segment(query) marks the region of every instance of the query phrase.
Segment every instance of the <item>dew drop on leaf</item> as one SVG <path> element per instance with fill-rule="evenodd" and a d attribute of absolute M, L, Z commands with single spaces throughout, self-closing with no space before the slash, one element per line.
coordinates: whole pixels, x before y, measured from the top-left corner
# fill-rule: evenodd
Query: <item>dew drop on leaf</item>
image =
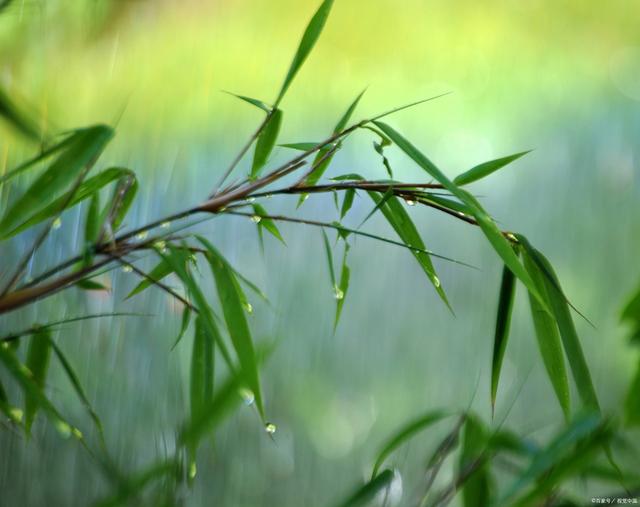
<path fill-rule="evenodd" d="M 252 217 L 251 215 L 251 221 L 257 224 L 258 223 L 260 222 L 262 218 L 261 217 L 257 215 L 253 215 Z"/>
<path fill-rule="evenodd" d="M 265 424 L 265 430 L 268 434 L 272 435 L 276 432 L 277 428 L 275 424 L 269 422 Z"/>
<path fill-rule="evenodd" d="M 61 229 L 60 228 L 62 224 L 62 221 L 60 217 L 57 217 L 53 222 L 51 227 L 52 227 L 53 230 Z"/>

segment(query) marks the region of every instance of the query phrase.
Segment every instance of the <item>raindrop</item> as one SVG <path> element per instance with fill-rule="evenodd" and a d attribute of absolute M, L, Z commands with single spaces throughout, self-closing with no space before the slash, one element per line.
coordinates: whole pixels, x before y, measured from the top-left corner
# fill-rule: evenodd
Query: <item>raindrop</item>
<path fill-rule="evenodd" d="M 53 222 L 51 227 L 54 230 L 60 229 L 62 222 L 60 217 L 57 217 Z"/>
<path fill-rule="evenodd" d="M 247 199 L 246 197 L 246 202 L 251 203 L 252 203 L 256 200 L 255 199 L 254 197 L 248 197 Z"/>
<path fill-rule="evenodd" d="M 245 309 L 249 314 L 253 313 L 253 309 L 252 305 L 248 302 L 247 302 L 243 304 L 243 305 Z"/>
<path fill-rule="evenodd" d="M 9 410 L 9 415 L 11 419 L 18 423 L 22 421 L 23 416 L 23 412 L 21 409 L 17 408 L 14 407 Z"/>
<path fill-rule="evenodd" d="M 334 297 L 336 300 L 340 300 L 344 299 L 344 291 L 339 288 L 338 286 L 334 286 Z"/>
<path fill-rule="evenodd" d="M 272 435 L 276 432 L 277 428 L 275 424 L 269 422 L 265 424 L 265 430 L 268 434 Z"/>
<path fill-rule="evenodd" d="M 255 397 L 252 391 L 246 388 L 240 388 L 239 393 L 245 405 L 249 406 L 253 404 L 255 400 Z"/>
<path fill-rule="evenodd" d="M 156 241 L 153 246 L 162 253 L 164 253 L 166 250 L 166 242 L 161 240 L 160 241 Z"/>
<path fill-rule="evenodd" d="M 83 434 L 82 433 L 78 428 L 74 427 L 72 430 L 72 432 L 73 436 L 79 440 L 80 440 L 83 438 Z"/>
<path fill-rule="evenodd" d="M 261 221 L 262 217 L 261 217 L 257 215 L 253 215 L 251 218 L 251 221 L 257 224 Z"/>
<path fill-rule="evenodd" d="M 166 221 L 162 222 L 160 227 L 165 229 L 170 227 L 171 226 L 171 222 L 169 221 Z"/>
<path fill-rule="evenodd" d="M 142 231 L 135 236 L 137 240 L 142 240 L 146 239 L 148 235 L 148 231 Z"/>
<path fill-rule="evenodd" d="M 58 420 L 55 424 L 55 426 L 58 431 L 63 438 L 69 438 L 71 434 L 72 430 L 69 424 L 61 420 Z"/>
<path fill-rule="evenodd" d="M 406 204 L 409 206 L 413 206 L 417 203 L 413 200 L 409 199 L 405 199 Z"/>
<path fill-rule="evenodd" d="M 433 282 L 435 287 L 438 288 L 441 286 L 441 283 L 438 277 L 436 276 L 433 277 Z"/>
<path fill-rule="evenodd" d="M 188 474 L 190 479 L 194 479 L 197 473 L 197 467 L 195 462 L 191 462 L 189 466 L 189 469 Z"/>
<path fill-rule="evenodd" d="M 130 265 L 125 265 L 124 267 L 123 265 L 122 271 L 125 273 L 130 273 L 134 270 L 133 269 Z"/>

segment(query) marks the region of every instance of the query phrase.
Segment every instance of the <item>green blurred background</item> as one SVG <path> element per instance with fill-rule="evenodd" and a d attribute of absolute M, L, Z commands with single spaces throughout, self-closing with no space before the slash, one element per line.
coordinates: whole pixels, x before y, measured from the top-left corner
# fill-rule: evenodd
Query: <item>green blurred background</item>
<path fill-rule="evenodd" d="M 635 360 L 618 320 L 620 307 L 640 277 L 640 147 L 640 3 L 627 0 L 603 2 L 531 0 L 447 1 L 337 0 L 320 41 L 284 101 L 283 143 L 324 138 L 355 95 L 367 87 L 356 118 L 446 91 L 454 93 L 389 119 L 450 176 L 486 160 L 528 149 L 535 150 L 510 168 L 472 187 L 503 228 L 524 232 L 554 263 L 571 300 L 596 326 L 577 320 L 602 405 L 615 413 L 625 393 Z M 407 251 L 359 238 L 351 251 L 352 283 L 336 335 L 332 334 L 334 302 L 319 231 L 296 225 L 281 225 L 288 247 L 268 239 L 262 256 L 253 223 L 235 218 L 216 219 L 201 228 L 237 266 L 269 294 L 273 309 L 254 300 L 253 330 L 258 340 L 278 345 L 263 372 L 268 414 L 278 427 L 274 442 L 266 437 L 251 407 L 235 414 L 200 455 L 196 487 L 184 495 L 187 505 L 254 506 L 322 506 L 338 500 L 369 471 L 377 448 L 389 430 L 427 409 L 472 407 L 490 419 L 488 390 L 493 329 L 501 264 L 477 230 L 429 210 L 411 209 L 419 230 L 432 250 L 478 266 L 479 271 L 437 261 L 439 275 L 455 310 L 455 317 L 441 303 Z M 221 92 L 226 90 L 272 101 L 316 2 L 285 0 L 158 1 L 138 0 L 14 0 L 0 14 L 0 83 L 50 133 L 99 122 L 117 126 L 117 135 L 98 165 L 124 165 L 138 172 L 142 190 L 131 223 L 161 216 L 202 200 L 261 118 L 258 111 Z M 122 301 L 137 279 L 130 273 L 111 276 L 111 294 L 88 294 L 72 290 L 0 321 L 4 331 L 41 321 L 96 311 L 129 310 L 154 313 L 152 318 L 114 320 L 73 325 L 58 340 L 73 359 L 107 430 L 107 439 L 119 463 L 131 472 L 171 451 L 176 427 L 186 414 L 189 339 L 168 353 L 179 326 L 179 311 L 160 293 Z M 0 505 L 84 505 L 110 491 L 101 473 L 77 444 L 63 440 L 41 421 L 31 442 L 0 431 Z M 520 291 L 498 399 L 496 422 L 508 414 L 507 425 L 534 437 L 545 437 L 562 419 L 537 352 L 524 292 Z M 448 431 L 446 424 L 392 459 L 402 478 L 402 505 L 412 505 L 427 450 Z M 385 172 L 366 134 L 357 134 L 334 161 L 330 174 L 356 172 L 383 179 Z M 77 248 L 81 214 L 71 212 L 31 265 L 35 273 Z M 0 174 L 35 150 L 2 125 L 0 132 Z M 90 433 L 90 426 L 61 373 L 49 379 L 52 397 Z M 298 213 L 308 218 L 336 219 L 331 196 L 310 198 Z M 399 180 L 423 180 L 425 176 L 394 149 L 388 151 Z M 295 213 L 294 197 L 265 203 L 270 212 Z M 365 199 L 356 203 L 350 224 L 357 225 L 372 207 Z M 374 217 L 366 230 L 393 237 L 385 221 Z M 24 245 L 19 241 L 1 255 L 3 268 Z M 288 155 L 279 149 L 273 159 Z"/>

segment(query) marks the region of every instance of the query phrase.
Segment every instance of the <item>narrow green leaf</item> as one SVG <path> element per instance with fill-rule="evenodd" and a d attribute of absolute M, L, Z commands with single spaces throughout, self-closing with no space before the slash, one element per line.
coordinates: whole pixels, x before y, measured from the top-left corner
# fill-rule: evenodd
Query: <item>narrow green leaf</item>
<path fill-rule="evenodd" d="M 420 201 L 424 200 L 432 202 L 440 206 L 450 210 L 468 215 L 472 215 L 469 209 L 465 204 L 431 193 L 426 193 L 421 195 Z"/>
<path fill-rule="evenodd" d="M 192 352 L 190 379 L 190 393 L 191 415 L 192 419 L 197 419 L 207 405 L 212 402 L 213 394 L 214 370 L 214 356 L 213 339 L 207 333 L 201 317 L 197 316 L 195 323 L 195 328 Z"/>
<path fill-rule="evenodd" d="M 138 188 L 138 181 L 132 172 L 131 175 L 118 181 L 111 200 L 111 207 L 109 213 L 110 222 L 112 231 L 117 230 L 122 223 L 128 212 L 137 194 Z"/>
<path fill-rule="evenodd" d="M 333 260 L 333 256 L 329 240 L 324 230 L 322 230 L 323 239 L 323 243 L 325 248 L 325 252 L 327 259 L 332 290 L 336 290 L 337 286 L 334 265 Z"/>
<path fill-rule="evenodd" d="M 358 226 L 358 228 L 362 227 L 376 212 L 386 205 L 387 201 L 394 195 L 393 188 L 389 187 L 391 188 L 387 189 L 380 199 L 375 202 L 374 208 L 368 213 Z M 371 192 L 370 195 L 377 195 L 377 193 Z"/>
<path fill-rule="evenodd" d="M 541 308 L 536 298 L 530 295 L 530 306 L 539 348 L 546 370 L 566 419 L 570 418 L 570 394 L 567 374 L 564 361 L 561 339 L 554 318 Z M 535 263 L 526 250 L 523 254 L 525 267 L 538 287 L 539 293 L 544 297 L 548 296 L 543 277 Z"/>
<path fill-rule="evenodd" d="M 93 408 L 88 398 L 85 393 L 81 383 L 78 377 L 70 363 L 62 351 L 54 341 L 48 335 L 47 337 L 50 345 L 61 364 L 78 397 L 89 414 L 102 438 L 104 433 L 102 424 L 99 417 Z"/>
<path fill-rule="evenodd" d="M 144 278 L 125 298 L 125 300 L 130 298 L 137 294 L 138 294 L 154 284 L 154 282 L 158 282 L 173 272 L 171 264 L 163 259 L 161 259 L 159 263 L 148 273 L 148 278 Z"/>
<path fill-rule="evenodd" d="M 329 178 L 333 181 L 348 181 L 352 180 L 357 181 L 365 180 L 366 179 L 362 176 L 356 173 L 346 173 L 348 174 L 341 175 L 331 178 Z"/>
<path fill-rule="evenodd" d="M 252 206 L 256 215 L 261 218 L 256 225 L 260 228 L 264 228 L 272 235 L 284 244 L 287 245 L 280 233 L 275 223 L 272 219 L 268 218 L 268 214 L 264 207 L 259 204 L 255 203 Z"/>
<path fill-rule="evenodd" d="M 403 426 L 393 434 L 382 447 L 377 456 L 372 473 L 372 478 L 376 477 L 380 468 L 388 457 L 400 446 L 411 439 L 419 433 L 448 416 L 450 415 L 441 411 L 430 411 L 407 424 Z"/>
<path fill-rule="evenodd" d="M 34 141 L 38 141 L 40 139 L 40 135 L 33 121 L 29 118 L 21 111 L 18 108 L 1 87 L 0 89 L 0 117 L 2 117 L 14 128 L 22 134 Z M 4 6 L 0 5 L 1 10 Z"/>
<path fill-rule="evenodd" d="M 261 170 L 267 162 L 270 155 L 276 143 L 282 120 L 282 110 L 276 109 L 271 115 L 266 125 L 259 135 L 256 143 L 251 171 L 251 178 L 257 178 Z"/>
<path fill-rule="evenodd" d="M 485 453 L 488 437 L 487 430 L 478 418 L 472 415 L 467 415 L 464 424 L 460 457 L 458 471 L 458 476 L 465 476 L 471 467 L 477 467 L 464 483 L 462 489 L 463 503 L 464 507 L 485 507 L 490 504 L 491 490 L 491 484 L 488 461 Z"/>
<path fill-rule="evenodd" d="M 278 146 L 296 150 L 299 151 L 306 152 L 311 150 L 317 147 L 319 143 L 315 142 L 301 142 L 297 143 L 292 143 L 282 144 L 278 145 Z M 326 149 L 321 149 L 320 151 L 326 151 Z"/>
<path fill-rule="evenodd" d="M 494 410 L 501 369 L 508 340 L 511 317 L 515 292 L 515 277 L 510 269 L 504 265 L 503 271 L 498 306 L 495 329 L 493 351 L 492 367 L 491 386 L 491 399 L 492 411 Z"/>
<path fill-rule="evenodd" d="M 539 301 L 545 310 L 551 312 L 545 301 L 541 297 L 529 275 L 519 261 L 507 239 L 503 235 L 494 222 L 475 199 L 467 192 L 459 188 L 448 178 L 423 154 L 404 137 L 387 124 L 379 121 L 373 123 L 379 128 L 404 152 L 429 174 L 466 205 L 494 249 L 513 273 L 520 279 L 527 288 Z"/>
<path fill-rule="evenodd" d="M 316 43 L 322 31 L 330 12 L 334 0 L 324 0 L 310 21 L 303 35 L 295 55 L 286 76 L 275 103 L 275 108 L 279 105 L 295 76 L 301 67 Z"/>
<path fill-rule="evenodd" d="M 356 189 L 347 189 L 344 194 L 344 197 L 340 212 L 340 218 L 343 219 L 351 208 L 356 194 Z"/>
<path fill-rule="evenodd" d="M 228 91 L 223 91 L 223 92 L 233 96 L 258 108 L 269 114 L 272 108 L 262 101 L 249 97 L 243 95 L 239 95 Z"/>
<path fill-rule="evenodd" d="M 393 479 L 394 473 L 393 471 L 388 469 L 379 473 L 363 486 L 359 488 L 345 501 L 339 504 L 339 507 L 354 507 L 368 505 L 368 503 L 375 498 L 378 493 L 389 487 Z"/>
<path fill-rule="evenodd" d="M 105 286 L 105 285 L 95 281 L 88 279 L 82 279 L 75 283 L 74 285 L 79 288 L 90 291 L 110 291 L 109 287 Z"/>
<path fill-rule="evenodd" d="M 203 238 L 199 238 L 207 250 L 207 258 L 216 283 L 216 287 L 229 333 L 240 363 L 244 379 L 248 386 L 252 391 L 255 397 L 256 406 L 261 417 L 265 420 L 257 360 L 250 332 L 239 291 L 239 285 L 232 270 L 227 263 L 219 254 L 212 245 Z"/>
<path fill-rule="evenodd" d="M 179 343 L 185 334 L 190 322 L 191 314 L 191 309 L 189 306 L 185 305 L 182 312 L 181 326 L 177 337 L 174 343 L 171 348 L 172 351 Z"/>
<path fill-rule="evenodd" d="M 336 301 L 336 313 L 334 323 L 334 334 L 337 327 L 341 314 L 343 305 L 346 298 L 349 286 L 350 276 L 350 270 L 347 264 L 347 255 L 349 250 L 349 246 L 345 241 L 345 247 L 343 256 L 342 265 L 339 284 L 335 293 Z"/>
<path fill-rule="evenodd" d="M 86 215 L 85 222 L 85 244 L 90 245 L 96 242 L 100 233 L 101 226 L 100 221 L 100 201 L 99 191 L 95 191 L 92 195 Z"/>
<path fill-rule="evenodd" d="M 51 342 L 49 334 L 46 330 L 35 334 L 30 339 L 25 366 L 28 368 L 31 377 L 40 390 L 44 391 L 46 375 L 47 375 L 51 352 Z M 40 397 L 31 396 L 28 392 L 25 399 L 25 429 L 29 433 L 40 404 Z"/>
<path fill-rule="evenodd" d="M 456 185 L 462 186 L 478 180 L 487 176 L 516 160 L 529 153 L 532 150 L 527 150 L 516 154 L 489 161 L 478 165 L 467 171 L 457 176 L 453 181 Z"/>
<path fill-rule="evenodd" d="M 83 130 L 74 138 L 74 142 L 51 164 L 49 168 L 34 181 L 24 194 L 19 197 L 6 211 L 0 222 L 0 239 L 4 239 L 21 223 L 30 218 L 53 202 L 59 194 L 76 181 L 78 177 L 85 168 L 90 166 L 99 155 L 113 135 L 113 131 L 108 127 L 100 125 Z"/>
<path fill-rule="evenodd" d="M 387 200 L 380 208 L 384 216 L 401 239 L 408 246 L 420 249 L 420 251 L 412 250 L 412 253 L 434 287 L 440 297 L 450 310 L 451 308 L 431 260 L 430 256 L 426 251 L 426 247 L 409 215 L 396 197 L 390 196 Z M 369 192 L 369 194 L 377 205 L 384 198 L 379 196 L 377 192 Z"/>
<path fill-rule="evenodd" d="M 517 238 L 537 267 L 544 282 L 549 302 L 548 306 L 552 309 L 552 315 L 555 317 L 562 341 L 577 389 L 584 406 L 591 410 L 600 411 L 599 404 L 588 366 L 576 331 L 567 300 L 563 292 L 557 276 L 552 266 L 543 254 L 534 248 L 524 236 L 517 234 Z"/>

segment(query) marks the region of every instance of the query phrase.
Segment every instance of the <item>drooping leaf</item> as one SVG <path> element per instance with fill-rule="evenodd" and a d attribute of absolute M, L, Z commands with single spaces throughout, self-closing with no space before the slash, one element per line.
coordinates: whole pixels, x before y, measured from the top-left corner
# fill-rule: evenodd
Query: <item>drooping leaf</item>
<path fill-rule="evenodd" d="M 347 255 L 349 250 L 349 246 L 345 241 L 345 245 L 339 282 L 335 293 L 336 303 L 336 313 L 334 321 L 334 334 L 337 327 L 348 291 L 350 278 L 350 269 L 347 263 Z"/>
<path fill-rule="evenodd" d="M 437 292 L 448 308 L 451 308 L 440 281 L 436 273 L 429 254 L 425 253 L 426 247 L 413 222 L 404 208 L 395 196 L 391 196 L 387 200 L 380 208 L 384 216 L 401 239 L 407 246 L 419 248 L 421 251 L 412 250 L 412 253 L 425 273 Z M 377 205 L 383 198 L 375 192 L 369 192 L 369 194 Z"/>
<path fill-rule="evenodd" d="M 373 123 L 379 128 L 407 155 L 445 188 L 466 205 L 494 249 L 513 273 L 518 277 L 527 288 L 539 301 L 545 310 L 550 312 L 546 302 L 542 299 L 529 275 L 519 261 L 507 239 L 503 235 L 494 222 L 475 199 L 467 192 L 457 186 L 447 177 L 422 153 L 409 141 L 387 124 L 379 121 Z"/>
<path fill-rule="evenodd" d="M 467 171 L 457 176 L 453 181 L 456 185 L 462 186 L 478 180 L 487 176 L 516 160 L 529 153 L 532 150 L 527 150 L 516 154 L 489 161 L 478 165 Z"/>
<path fill-rule="evenodd" d="M 557 325 L 553 317 L 541 308 L 536 298 L 530 295 L 530 306 L 539 348 L 546 370 L 566 419 L 570 418 L 570 394 L 567 374 L 565 366 L 562 345 Z M 547 290 L 543 276 L 528 252 L 524 251 L 523 255 L 525 267 L 538 287 L 539 292 L 543 297 L 547 297 Z"/>
<path fill-rule="evenodd" d="M 514 298 L 515 294 L 515 277 L 510 269 L 504 265 L 502 276 L 495 328 L 492 363 L 491 388 L 491 400 L 492 412 L 495 406 L 497 392 L 502 364 L 509 336 L 509 331 Z"/>
<path fill-rule="evenodd" d="M 182 312 L 181 325 L 178 335 L 174 343 L 171 348 L 172 351 L 179 343 L 182 339 L 189 325 L 191 316 L 191 309 L 189 306 L 185 305 Z"/>
<path fill-rule="evenodd" d="M 390 486 L 394 476 L 394 471 L 386 469 L 373 477 L 371 480 L 361 487 L 356 490 L 347 500 L 338 504 L 339 507 L 350 507 L 365 506 L 378 495 L 381 491 Z"/>
<path fill-rule="evenodd" d="M 93 291 L 107 291 L 111 290 L 105 285 L 90 279 L 82 279 L 75 283 L 75 286 L 84 290 Z"/>
<path fill-rule="evenodd" d="M 86 215 L 85 222 L 85 245 L 90 245 L 96 242 L 100 233 L 101 226 L 100 219 L 100 211 L 99 192 L 95 191 L 92 195 Z"/>
<path fill-rule="evenodd" d="M 243 95 L 239 95 L 228 91 L 224 91 L 224 92 L 252 105 L 262 110 L 268 114 L 272 108 L 262 101 L 249 97 Z"/>
<path fill-rule="evenodd" d="M 557 276 L 552 266 L 543 254 L 534 248 L 524 236 L 517 235 L 518 240 L 539 270 L 544 283 L 549 301 L 548 305 L 552 310 L 552 314 L 555 318 L 562 340 L 562 344 L 568 360 L 577 389 L 583 404 L 587 409 L 599 411 L 599 404 L 588 366 L 575 327 L 570 311 L 568 302 L 562 290 Z"/>
<path fill-rule="evenodd" d="M 119 228 L 127 214 L 137 194 L 139 184 L 133 172 L 127 177 L 120 179 L 114 190 L 112 198 L 109 207 L 108 215 L 112 232 Z"/>
<path fill-rule="evenodd" d="M 485 507 L 489 505 L 491 494 L 491 483 L 488 460 L 485 454 L 488 437 L 487 430 L 478 418 L 472 415 L 467 415 L 464 424 L 460 457 L 457 476 L 462 477 L 469 474 L 462 488 L 463 503 L 464 507 Z"/>
<path fill-rule="evenodd" d="M 231 340 L 239 360 L 244 380 L 255 396 L 256 407 L 264 422 L 265 417 L 259 377 L 258 363 L 251 335 L 244 311 L 238 283 L 233 271 L 212 245 L 203 238 L 198 238 L 207 250 L 207 258 L 216 283 L 216 287 Z"/>
<path fill-rule="evenodd" d="M 334 266 L 333 259 L 333 255 L 330 244 L 329 240 L 324 230 L 322 230 L 324 249 L 325 247 L 325 252 L 327 259 L 327 263 L 329 270 L 330 279 L 332 287 L 332 290 L 336 290 L 337 286 Z"/>
<path fill-rule="evenodd" d="M 68 360 L 62 351 L 49 335 L 47 337 L 51 347 L 62 366 L 78 397 L 84 406 L 94 423 L 100 435 L 103 439 L 103 427 L 100 419 L 96 412 L 93 408 L 88 398 L 76 373 Z"/>
<path fill-rule="evenodd" d="M 59 156 L 6 211 L 0 222 L 0 239 L 6 239 L 16 227 L 46 207 L 75 182 L 84 170 L 92 164 L 102 151 L 113 135 L 113 131 L 108 127 L 100 125 L 82 130 L 74 137 L 74 141 Z"/>
<path fill-rule="evenodd" d="M 343 202 L 340 211 L 340 219 L 343 219 L 351 208 L 353 203 L 356 192 L 356 189 L 347 189 L 344 194 Z"/>
<path fill-rule="evenodd" d="M 213 394 L 214 372 L 214 354 L 213 339 L 207 333 L 201 317 L 199 315 L 196 319 L 191 361 L 190 382 L 190 393 L 191 415 L 192 419 L 197 419 L 208 404 L 212 402 Z"/>
<path fill-rule="evenodd" d="M 640 426 L 640 360 L 638 363 L 637 369 L 626 396 L 624 408 L 625 410 L 625 423 L 629 426 L 635 427 Z"/>
<path fill-rule="evenodd" d="M 428 428 L 432 425 L 450 415 L 441 411 L 430 411 L 405 425 L 395 432 L 382 447 L 377 456 L 372 473 L 372 478 L 376 477 L 380 468 L 389 455 L 393 453 L 396 449 L 422 431 Z"/>
<path fill-rule="evenodd" d="M 374 207 L 363 219 L 358 226 L 358 228 L 362 227 L 374 214 L 384 206 L 385 206 L 387 202 L 390 198 L 394 196 L 393 190 L 390 186 L 385 192 L 380 199 L 376 201 Z M 375 194 L 372 191 L 370 194 L 371 195 Z"/>
<path fill-rule="evenodd" d="M 25 366 L 30 371 L 30 376 L 41 391 L 44 390 L 46 376 L 48 370 L 51 352 L 51 342 L 49 334 L 46 330 L 32 336 L 30 340 Z M 25 399 L 25 428 L 28 433 L 30 430 L 40 405 L 40 396 L 36 397 L 27 393 Z"/>
<path fill-rule="evenodd" d="M 256 143 L 251 171 L 251 178 L 257 178 L 261 170 L 267 162 L 277 140 L 282 120 L 282 111 L 276 108 L 270 116 L 268 121 L 260 133 Z"/>
<path fill-rule="evenodd" d="M 275 223 L 271 218 L 268 218 L 268 214 L 264 207 L 259 204 L 255 203 L 252 206 L 257 217 L 261 218 L 257 223 L 258 228 L 263 228 L 284 244 L 286 245 L 286 243 L 280 233 L 280 232 Z"/>
<path fill-rule="evenodd" d="M 148 273 L 148 278 L 144 278 L 125 298 L 125 300 L 130 298 L 137 294 L 138 294 L 154 284 L 154 282 L 158 282 L 173 272 L 171 264 L 162 258 L 157 265 Z"/>
<path fill-rule="evenodd" d="M 334 0 L 324 0 L 310 21 L 303 35 L 276 100 L 274 107 L 278 106 L 283 98 L 295 76 L 301 67 L 316 43 L 324 27 Z"/>
<path fill-rule="evenodd" d="M 40 137 L 38 130 L 32 119 L 27 117 L 13 102 L 2 88 L 0 88 L 0 117 L 4 118 L 11 126 L 25 136 L 34 141 L 38 141 Z M 5 1 L 5 5 L 0 5 L 0 11 L 9 3 Z"/>
<path fill-rule="evenodd" d="M 279 146 L 304 152 L 309 151 L 315 148 L 320 143 L 314 142 L 301 142 L 297 143 L 290 143 L 277 145 Z M 323 149 L 319 150 L 323 152 Z"/>

